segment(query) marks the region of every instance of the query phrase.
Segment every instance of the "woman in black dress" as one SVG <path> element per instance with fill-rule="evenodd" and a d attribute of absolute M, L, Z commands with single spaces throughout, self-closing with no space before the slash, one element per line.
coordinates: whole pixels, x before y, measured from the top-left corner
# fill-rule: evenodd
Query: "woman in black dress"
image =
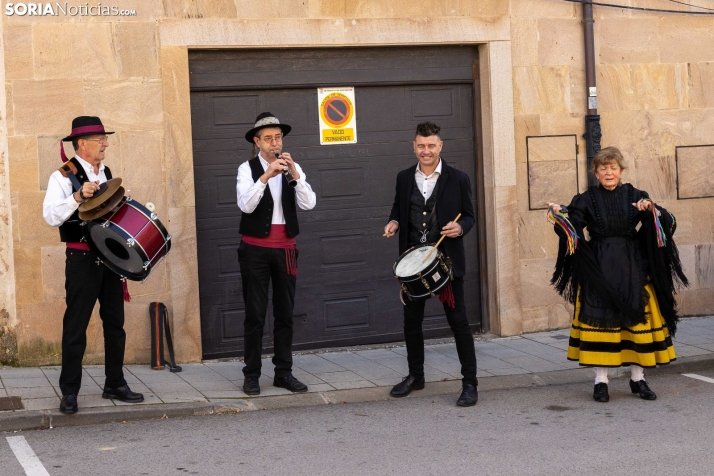
<path fill-rule="evenodd" d="M 666 364 L 676 359 L 671 337 L 675 332 L 678 319 L 674 294 L 676 284 L 688 285 L 672 236 L 677 226 L 673 215 L 651 201 L 647 193 L 620 181 L 624 166 L 623 156 L 617 148 L 609 147 L 600 151 L 594 159 L 592 171 L 600 184 L 576 196 L 567 207 L 549 203 L 549 217 L 556 222 L 555 230 L 561 238 L 556 268 L 552 282 L 560 294 L 576 306 L 570 335 L 568 359 L 597 369 L 593 399 L 599 402 L 609 401 L 607 368 L 631 366 L 630 390 L 647 401 L 657 398 L 644 379 L 644 369 Z M 590 238 L 586 242 L 583 231 L 586 227 Z"/>

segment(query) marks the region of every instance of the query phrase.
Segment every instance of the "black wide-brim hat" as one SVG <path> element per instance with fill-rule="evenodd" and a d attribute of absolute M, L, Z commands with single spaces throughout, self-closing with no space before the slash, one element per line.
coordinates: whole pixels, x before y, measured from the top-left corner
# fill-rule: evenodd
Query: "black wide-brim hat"
<path fill-rule="evenodd" d="M 255 126 L 245 134 L 245 138 L 249 143 L 254 144 L 254 140 L 253 139 L 258 131 L 267 127 L 276 127 L 280 128 L 284 136 L 289 134 L 292 129 L 290 125 L 280 123 L 276 116 L 269 112 L 263 112 L 256 117 Z"/>
<path fill-rule="evenodd" d="M 70 135 L 62 139 L 62 141 L 66 142 L 83 136 L 99 134 L 114 134 L 114 132 L 106 131 L 99 117 L 93 116 L 79 116 L 72 120 L 72 131 Z"/>

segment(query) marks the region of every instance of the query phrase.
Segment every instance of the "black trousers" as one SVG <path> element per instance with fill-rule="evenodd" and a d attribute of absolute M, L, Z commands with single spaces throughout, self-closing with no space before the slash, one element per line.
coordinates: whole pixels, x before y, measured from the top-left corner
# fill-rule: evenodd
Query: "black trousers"
<path fill-rule="evenodd" d="M 284 248 L 270 248 L 251 245 L 241 242 L 238 251 L 245 307 L 244 338 L 245 365 L 243 372 L 246 377 L 261 377 L 262 340 L 268 304 L 268 295 L 269 285 L 272 280 L 273 292 L 272 298 L 274 322 L 273 334 L 275 377 L 284 377 L 292 373 L 293 314 L 296 278 L 287 273 L 285 252 Z"/>
<path fill-rule="evenodd" d="M 86 348 L 86 332 L 95 303 L 99 300 L 99 313 L 103 327 L 105 354 L 105 386 L 110 387 L 120 387 L 126 385 L 123 373 L 123 369 L 126 335 L 124 329 L 124 308 L 122 283 L 119 276 L 97 261 L 97 256 L 90 251 L 67 249 L 65 270 L 66 310 L 63 320 L 62 351 L 62 367 L 59 383 L 63 395 L 78 394 L 81 386 L 83 356 Z"/>
<path fill-rule="evenodd" d="M 473 334 L 466 316 L 464 294 L 464 283 L 463 278 L 456 278 L 451 282 L 455 300 L 455 308 L 451 308 L 445 302 L 443 307 L 454 336 L 458 356 L 461 364 L 462 382 L 477 385 L 476 370 L 476 359 Z M 410 301 L 405 298 L 404 315 L 404 330 L 409 370 L 410 374 L 418 378 L 424 378 L 424 339 L 422 327 L 425 305 L 425 301 Z"/>

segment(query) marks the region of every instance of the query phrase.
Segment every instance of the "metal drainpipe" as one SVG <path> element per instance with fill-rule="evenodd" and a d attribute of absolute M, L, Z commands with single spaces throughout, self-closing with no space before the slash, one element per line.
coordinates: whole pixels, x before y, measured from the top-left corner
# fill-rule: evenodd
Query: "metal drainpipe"
<path fill-rule="evenodd" d="M 586 0 L 583 4 L 583 18 L 582 23 L 584 27 L 585 59 L 588 111 L 585 117 L 585 133 L 583 136 L 586 141 L 587 149 L 587 169 L 590 170 L 595 155 L 601 148 L 601 136 L 600 117 L 597 111 L 597 98 L 594 43 L 594 36 L 593 23 L 594 25 L 592 0 Z M 597 179 L 588 172 L 588 188 L 593 187 L 597 185 Z"/>

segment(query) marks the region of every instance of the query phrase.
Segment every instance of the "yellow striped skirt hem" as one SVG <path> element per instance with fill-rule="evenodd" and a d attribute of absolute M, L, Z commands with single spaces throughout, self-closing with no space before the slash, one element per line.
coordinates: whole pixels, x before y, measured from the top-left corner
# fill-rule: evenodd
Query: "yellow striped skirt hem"
<path fill-rule="evenodd" d="M 654 289 L 650 283 L 645 286 L 650 298 L 645 310 L 647 314 L 647 321 L 630 328 L 600 328 L 589 326 L 580 322 L 578 318 L 580 307 L 578 303 L 571 329 L 567 356 L 568 360 L 577 361 L 584 366 L 613 367 L 628 366 L 634 364 L 642 367 L 649 368 L 667 364 L 676 359 L 676 355 L 670 335 L 659 309 L 656 299 Z"/>

